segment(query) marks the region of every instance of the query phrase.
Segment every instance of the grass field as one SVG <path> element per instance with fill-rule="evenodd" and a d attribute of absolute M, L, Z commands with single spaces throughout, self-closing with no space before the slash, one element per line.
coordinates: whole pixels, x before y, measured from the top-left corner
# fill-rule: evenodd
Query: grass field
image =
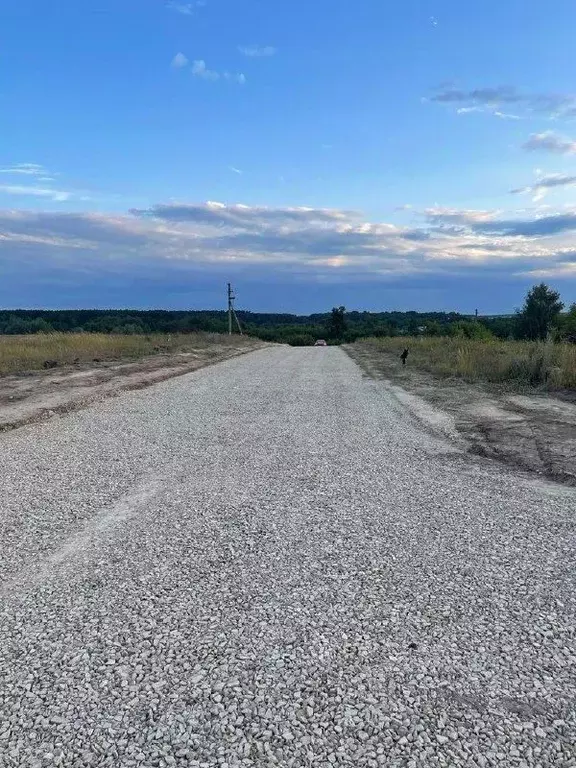
<path fill-rule="evenodd" d="M 244 337 L 205 333 L 191 334 L 175 334 L 127 335 L 50 333 L 20 336 L 10 335 L 0 336 L 0 375 L 43 369 L 45 361 L 54 361 L 59 365 L 93 362 L 95 359 L 105 361 L 127 359 L 136 359 L 159 353 L 169 353 L 188 352 L 213 346 L 217 349 L 232 345 L 236 347 L 254 345 L 254 340 Z"/>
<path fill-rule="evenodd" d="M 515 389 L 523 388 L 560 389 L 576 389 L 576 345 L 541 342 L 503 341 L 485 341 L 443 337 L 435 338 L 420 338 L 395 337 L 367 339 L 356 342 L 372 354 L 394 355 L 398 361 L 394 363 L 400 365 L 399 356 L 404 348 L 409 348 L 408 365 L 424 370 L 441 377 L 459 377 L 469 381 L 483 381 L 503 385 Z"/>

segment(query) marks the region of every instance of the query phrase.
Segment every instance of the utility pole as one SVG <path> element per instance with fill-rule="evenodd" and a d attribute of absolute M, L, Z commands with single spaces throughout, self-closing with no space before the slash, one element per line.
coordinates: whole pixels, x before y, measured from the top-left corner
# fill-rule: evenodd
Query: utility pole
<path fill-rule="evenodd" d="M 236 297 L 233 291 L 232 287 L 230 283 L 227 284 L 228 294 L 228 331 L 229 335 L 232 335 L 233 320 L 235 320 L 240 335 L 243 335 L 242 327 L 236 313 L 234 306 L 234 301 Z"/>
<path fill-rule="evenodd" d="M 233 306 L 234 296 L 230 282 L 227 284 L 228 292 L 228 331 L 229 335 L 232 335 L 232 328 Z"/>

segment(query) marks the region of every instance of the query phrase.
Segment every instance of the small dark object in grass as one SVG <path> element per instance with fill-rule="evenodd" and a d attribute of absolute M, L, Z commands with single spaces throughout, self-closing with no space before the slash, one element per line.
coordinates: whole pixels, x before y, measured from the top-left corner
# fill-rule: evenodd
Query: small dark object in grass
<path fill-rule="evenodd" d="M 75 358 L 73 362 L 74 364 L 78 364 L 80 362 L 80 358 L 76 357 L 78 358 Z"/>
<path fill-rule="evenodd" d="M 43 364 L 43 368 L 46 369 L 52 369 L 58 367 L 58 362 L 53 360 L 46 360 Z"/>
<path fill-rule="evenodd" d="M 99 358 L 95 358 L 94 357 L 93 362 L 98 363 L 102 362 L 103 361 Z"/>
<path fill-rule="evenodd" d="M 408 648 L 412 650 L 416 650 L 418 647 L 417 643 L 413 642 L 411 642 L 408 646 Z"/>
<path fill-rule="evenodd" d="M 406 347 L 402 353 L 400 357 L 400 358 L 404 367 L 406 365 L 406 361 L 409 354 L 409 350 Z"/>

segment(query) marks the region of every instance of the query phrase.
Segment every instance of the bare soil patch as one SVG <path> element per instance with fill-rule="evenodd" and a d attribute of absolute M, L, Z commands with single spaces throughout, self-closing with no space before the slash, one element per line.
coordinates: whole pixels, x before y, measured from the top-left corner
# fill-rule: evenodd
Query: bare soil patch
<path fill-rule="evenodd" d="M 429 403 L 444 413 L 465 441 L 471 453 L 496 459 L 555 481 L 576 486 L 576 397 L 573 391 L 549 393 L 534 392 L 514 393 L 485 384 L 470 383 L 458 378 L 440 378 L 429 372 L 420 370 L 412 357 L 404 368 L 397 355 L 358 342 L 343 348 L 369 377 L 386 381 L 391 386 L 396 385 Z"/>
<path fill-rule="evenodd" d="M 138 360 L 112 360 L 69 365 L 47 370 L 8 375 L 0 378 L 0 431 L 4 431 L 73 411 L 106 398 L 120 394 L 125 391 L 139 389 L 266 346 L 262 341 L 244 339 L 204 346 L 184 352 L 159 354 L 144 357 Z"/>

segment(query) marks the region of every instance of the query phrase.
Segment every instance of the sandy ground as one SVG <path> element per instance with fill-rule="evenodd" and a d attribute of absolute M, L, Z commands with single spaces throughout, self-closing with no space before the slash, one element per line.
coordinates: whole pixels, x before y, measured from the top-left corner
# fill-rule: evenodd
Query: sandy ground
<path fill-rule="evenodd" d="M 569 393 L 549 394 L 517 394 L 500 392 L 487 386 L 468 383 L 458 379 L 439 379 L 409 363 L 404 369 L 395 354 L 379 352 L 376 356 L 372 349 L 358 343 L 345 347 L 346 351 L 362 368 L 366 376 L 388 382 L 400 399 L 411 400 L 411 411 L 419 413 L 423 421 L 444 421 L 444 427 L 451 425 L 459 437 L 466 442 L 469 452 L 498 459 L 519 468 L 537 473 L 546 478 L 576 486 L 576 397 Z M 429 411 L 422 404 L 427 402 L 435 407 Z"/>
<path fill-rule="evenodd" d="M 53 370 L 14 374 L 0 378 L 0 431 L 4 431 L 73 411 L 90 404 L 125 391 L 143 388 L 164 380 L 191 372 L 203 367 L 266 346 L 255 338 L 253 345 L 246 341 L 208 346 L 184 353 L 155 355 L 138 360 L 108 361 L 60 367 Z"/>

